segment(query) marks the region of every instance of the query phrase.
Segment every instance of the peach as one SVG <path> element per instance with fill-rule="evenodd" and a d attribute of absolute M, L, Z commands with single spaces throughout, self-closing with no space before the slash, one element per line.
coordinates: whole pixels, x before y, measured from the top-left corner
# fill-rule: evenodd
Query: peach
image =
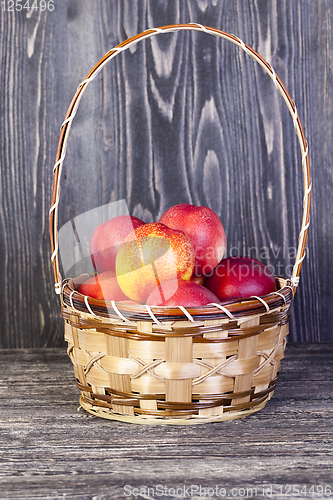
<path fill-rule="evenodd" d="M 101 273 L 105 271 L 115 271 L 115 265 L 116 255 L 121 243 L 128 235 L 130 233 L 138 227 L 144 224 L 143 221 L 133 216 L 121 215 L 113 218 L 97 226 L 93 233 L 90 242 L 90 253 L 94 267 L 97 272 Z"/>
<path fill-rule="evenodd" d="M 91 278 L 84 282 L 80 287 L 78 291 L 79 293 L 98 299 L 108 301 L 114 300 L 115 301 L 121 301 L 128 300 L 128 297 L 124 294 L 119 286 L 117 279 L 113 271 L 107 271 Z"/>
<path fill-rule="evenodd" d="M 117 253 L 116 262 L 116 272 L 119 285 L 125 294 L 131 299 L 141 302 L 145 302 L 148 296 L 155 287 L 165 281 L 178 278 L 189 280 L 193 274 L 195 258 L 194 249 L 188 236 L 183 232 L 171 229 L 160 223 L 149 223 L 139 227 L 125 238 Z"/>
<path fill-rule="evenodd" d="M 219 302 L 218 298 L 209 290 L 203 286 L 192 281 L 180 280 L 172 280 L 164 282 L 154 288 L 148 297 L 146 303 L 151 306 L 183 306 L 188 307 L 203 306 L 212 303 Z"/>
<path fill-rule="evenodd" d="M 276 282 L 274 276 L 268 267 L 254 259 L 246 257 L 236 256 L 232 256 L 222 260 L 214 270 L 211 275 L 207 280 L 205 286 L 210 290 L 221 300 L 228 298 L 246 298 L 254 295 L 261 296 L 268 294 L 276 290 Z"/>
<path fill-rule="evenodd" d="M 219 218 L 214 211 L 207 207 L 188 204 L 178 204 L 168 209 L 158 221 L 173 229 L 181 230 L 187 234 L 190 238 L 195 250 L 195 276 L 208 275 L 213 270 L 223 257 L 226 247 L 226 240 L 223 226 Z"/>

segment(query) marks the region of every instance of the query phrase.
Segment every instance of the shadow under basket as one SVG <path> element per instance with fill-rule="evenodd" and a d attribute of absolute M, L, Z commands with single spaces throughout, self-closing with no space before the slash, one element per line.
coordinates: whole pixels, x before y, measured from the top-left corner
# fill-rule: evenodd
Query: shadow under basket
<path fill-rule="evenodd" d="M 240 302 L 231 302 L 224 306 L 216 305 L 184 309 L 140 306 L 89 299 L 77 292 L 81 278 L 67 281 L 63 287 L 63 303 L 62 314 L 65 321 L 65 338 L 68 343 L 68 353 L 73 365 L 78 388 L 81 392 L 80 404 L 88 412 L 107 419 L 150 424 L 193 424 L 241 418 L 262 409 L 273 394 L 278 378 L 281 360 L 284 354 L 289 324 L 289 310 L 293 295 L 293 288 L 289 281 L 276 277 L 278 291 L 264 297 L 253 297 Z"/>

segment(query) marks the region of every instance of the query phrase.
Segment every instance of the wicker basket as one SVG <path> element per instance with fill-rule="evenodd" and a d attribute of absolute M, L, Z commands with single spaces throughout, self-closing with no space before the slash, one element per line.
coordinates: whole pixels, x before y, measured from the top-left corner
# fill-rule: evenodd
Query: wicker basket
<path fill-rule="evenodd" d="M 289 310 L 299 279 L 299 274 L 304 257 L 309 220 L 311 186 L 307 145 L 296 107 L 275 71 L 260 55 L 238 38 L 225 32 L 197 24 L 180 24 L 148 30 L 123 42 L 106 54 L 96 65 L 79 86 L 62 125 L 54 171 L 52 202 L 50 212 L 50 231 L 56 292 L 60 295 L 69 357 L 73 363 L 77 385 L 81 393 L 80 404 L 88 412 L 104 418 L 144 424 L 193 424 L 240 418 L 262 409 L 271 397 L 276 386 L 288 332 Z M 101 301 L 82 295 L 77 291 L 79 279 L 62 279 L 59 266 L 58 245 L 58 212 L 61 173 L 71 124 L 84 91 L 88 84 L 114 56 L 142 40 L 159 34 L 181 30 L 195 30 L 226 39 L 238 46 L 263 67 L 284 99 L 292 116 L 301 151 L 304 185 L 303 215 L 295 264 L 290 279 L 276 278 L 278 291 L 263 297 L 251 297 L 245 300 L 194 308 L 174 307 L 153 307 Z"/>

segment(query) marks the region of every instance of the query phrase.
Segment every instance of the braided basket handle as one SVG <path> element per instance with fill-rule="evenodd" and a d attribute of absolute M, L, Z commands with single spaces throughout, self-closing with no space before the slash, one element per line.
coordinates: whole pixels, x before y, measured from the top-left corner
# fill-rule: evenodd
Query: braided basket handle
<path fill-rule="evenodd" d="M 113 57 L 142 40 L 161 33 L 185 30 L 195 30 L 229 40 L 242 49 L 259 64 L 260 64 L 273 81 L 277 89 L 283 98 L 293 119 L 294 128 L 299 141 L 302 158 L 303 182 L 304 187 L 303 212 L 302 220 L 295 263 L 293 267 L 292 275 L 290 279 L 295 291 L 298 284 L 301 267 L 305 256 L 305 250 L 310 217 L 311 183 L 308 149 L 301 122 L 298 115 L 296 106 L 282 82 L 273 69 L 257 52 L 237 37 L 215 28 L 208 27 L 194 23 L 171 25 L 147 30 L 124 41 L 108 52 L 92 69 L 78 87 L 70 105 L 61 128 L 56 157 L 56 161 L 53 170 L 53 184 L 49 222 L 52 253 L 51 259 L 53 266 L 56 293 L 61 294 L 62 280 L 59 267 L 58 242 L 58 208 L 60 196 L 60 183 L 63 163 L 65 158 L 69 132 L 83 93 L 87 86 Z"/>

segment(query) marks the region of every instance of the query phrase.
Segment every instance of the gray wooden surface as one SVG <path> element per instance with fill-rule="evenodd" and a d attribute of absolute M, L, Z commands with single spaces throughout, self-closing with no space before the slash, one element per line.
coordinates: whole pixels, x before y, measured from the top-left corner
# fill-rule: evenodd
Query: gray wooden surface
<path fill-rule="evenodd" d="M 128 424 L 100 419 L 78 409 L 79 392 L 76 388 L 71 363 L 64 349 L 0 350 L 0 469 L 0 499 L 79 499 L 174 498 L 174 493 L 180 498 L 232 498 L 236 497 L 281 499 L 290 496 L 294 498 L 333 498 L 333 429 L 332 366 L 333 344 L 296 343 L 287 345 L 279 381 L 273 397 L 263 410 L 249 417 L 233 421 L 190 426 L 155 426 Z M 140 497 L 134 488 L 143 488 Z M 185 487 L 189 488 L 188 494 L 180 489 Z"/>
<path fill-rule="evenodd" d="M 50 347 L 63 345 L 63 330 L 58 301 L 53 291 L 48 224 L 53 166 L 60 127 L 76 87 L 105 52 L 121 41 L 150 27 L 192 21 L 219 28 L 239 36 L 272 64 L 296 103 L 309 144 L 310 161 L 313 172 L 313 203 L 307 258 L 303 265 L 300 285 L 292 311 L 290 338 L 295 341 L 326 341 L 332 339 L 332 257 L 333 233 L 331 207 L 333 150 L 331 141 L 332 107 L 332 0 L 172 0 L 168 1 L 144 0 L 54 0 L 54 11 L 9 11 L 7 0 L 0 7 L 0 231 L 1 321 L 0 348 Z M 277 273 L 289 277 L 301 222 L 302 184 L 299 148 L 287 108 L 268 77 L 252 60 L 231 44 L 203 34 L 181 33 L 177 35 L 161 35 L 118 56 L 91 86 L 82 100 L 71 134 L 64 170 L 59 223 L 64 224 L 77 215 L 105 203 L 125 198 L 131 213 L 148 222 L 160 216 L 164 209 L 175 203 L 184 202 L 207 205 L 216 210 L 226 229 L 229 253 L 245 252 L 273 266 Z"/>

